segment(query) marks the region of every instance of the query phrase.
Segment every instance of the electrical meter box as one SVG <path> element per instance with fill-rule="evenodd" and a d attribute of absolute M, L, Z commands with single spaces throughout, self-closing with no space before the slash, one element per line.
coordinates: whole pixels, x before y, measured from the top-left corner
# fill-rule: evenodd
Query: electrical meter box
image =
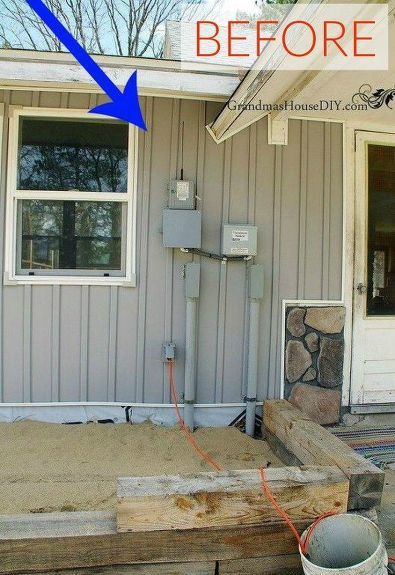
<path fill-rule="evenodd" d="M 171 181 L 168 187 L 169 192 L 168 205 L 169 209 L 187 209 L 191 210 L 195 209 L 195 197 L 194 182 L 190 181 L 179 180 Z"/>
<path fill-rule="evenodd" d="M 201 212 L 196 210 L 180 210 L 166 208 L 163 212 L 163 246 L 171 248 L 201 248 L 201 229 L 202 221 Z"/>
<path fill-rule="evenodd" d="M 257 254 L 257 227 L 249 224 L 244 225 L 242 224 L 224 224 L 222 232 L 222 254 L 229 257 L 236 256 L 253 256 Z"/>

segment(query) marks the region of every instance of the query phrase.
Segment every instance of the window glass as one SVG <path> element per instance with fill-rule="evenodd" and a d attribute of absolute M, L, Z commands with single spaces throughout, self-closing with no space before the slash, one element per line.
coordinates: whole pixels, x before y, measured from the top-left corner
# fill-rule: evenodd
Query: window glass
<path fill-rule="evenodd" d="M 124 124 L 117 124 L 106 122 L 81 121 L 25 118 L 21 120 L 19 144 L 18 190 L 66 191 L 75 190 L 92 192 L 127 193 L 128 126 Z"/>
<path fill-rule="evenodd" d="M 119 202 L 56 201 L 36 200 L 20 200 L 18 212 L 18 227 L 20 240 L 19 257 L 19 266 L 21 270 L 45 270 L 49 271 L 58 269 L 69 270 L 121 270 L 123 266 L 122 247 L 122 239 L 126 210 L 126 205 Z"/>
<path fill-rule="evenodd" d="M 373 145 L 368 145 L 368 259 L 367 266 L 368 270 L 367 287 L 367 315 L 395 315 L 395 146 Z"/>

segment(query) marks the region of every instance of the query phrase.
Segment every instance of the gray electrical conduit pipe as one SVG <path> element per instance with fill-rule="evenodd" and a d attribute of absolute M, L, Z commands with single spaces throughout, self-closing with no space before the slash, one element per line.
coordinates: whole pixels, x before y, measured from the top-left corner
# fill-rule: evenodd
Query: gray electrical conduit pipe
<path fill-rule="evenodd" d="M 258 372 L 259 352 L 260 304 L 264 294 L 264 271 L 262 265 L 252 265 L 249 269 L 249 326 L 248 349 L 247 378 L 246 409 L 246 426 L 245 428 L 246 434 L 253 437 L 255 433 L 255 421 L 257 398 Z"/>
<path fill-rule="evenodd" d="M 186 425 L 192 432 L 194 428 L 194 408 L 196 400 L 196 364 L 197 342 L 197 306 L 200 293 L 200 263 L 187 263 L 185 267 L 186 326 L 185 361 L 185 378 L 183 418 Z M 250 300 L 249 311 L 249 325 L 247 379 L 246 410 L 246 434 L 254 437 L 255 427 L 255 418 L 257 399 L 258 368 L 260 313 L 260 301 L 263 297 L 264 287 L 264 273 L 262 265 L 250 265 L 249 270 L 249 296 Z"/>
<path fill-rule="evenodd" d="M 185 377 L 183 418 L 187 427 L 192 431 L 194 430 L 194 409 L 196 398 L 196 365 L 197 343 L 197 308 L 200 291 L 200 263 L 189 263 L 185 265 L 185 285 L 186 307 L 186 332 L 185 355 Z"/>

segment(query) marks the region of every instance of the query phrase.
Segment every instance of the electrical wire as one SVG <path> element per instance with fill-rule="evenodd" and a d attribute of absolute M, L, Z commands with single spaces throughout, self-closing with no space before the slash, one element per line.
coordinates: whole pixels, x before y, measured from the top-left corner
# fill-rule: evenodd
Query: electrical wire
<path fill-rule="evenodd" d="M 262 465 L 259 468 L 259 472 L 261 480 L 261 489 L 277 512 L 283 519 L 291 530 L 301 549 L 303 549 L 304 545 L 302 539 L 293 523 L 286 512 L 281 507 L 276 500 L 268 485 L 266 477 L 265 471 Z"/>
<path fill-rule="evenodd" d="M 261 489 L 273 507 L 288 526 L 295 538 L 303 555 L 307 555 L 313 533 L 318 524 L 325 518 L 336 515 L 338 511 L 326 512 L 316 518 L 310 526 L 304 539 L 302 538 L 291 519 L 284 509 L 280 506 L 270 488 L 267 480 L 264 467 L 261 465 L 258 469 L 261 481 Z M 177 395 L 174 377 L 174 359 L 167 362 L 168 369 L 169 383 L 172 401 L 174 405 L 176 414 L 180 427 L 187 439 L 199 456 L 211 466 L 216 471 L 222 471 L 225 469 L 217 462 L 203 449 L 199 446 L 188 427 L 187 427 L 181 414 L 177 399 Z M 388 558 L 391 563 L 395 563 L 395 555 Z"/>
<path fill-rule="evenodd" d="M 304 540 L 303 540 L 289 516 L 281 507 L 276 500 L 268 484 L 263 466 L 259 466 L 259 471 L 261 479 L 261 484 L 262 490 L 271 503 L 273 507 L 286 523 L 292 532 L 299 545 L 301 550 L 304 555 L 307 555 L 311 537 L 315 528 L 321 521 L 327 517 L 338 514 L 336 511 L 328 512 L 324 513 L 315 519 L 309 528 Z"/>
<path fill-rule="evenodd" d="M 190 253 L 195 254 L 199 256 L 220 261 L 224 263 L 229 263 L 234 262 L 232 263 L 243 261 L 247 262 L 253 259 L 253 256 L 230 256 L 222 255 L 205 251 L 198 248 L 181 248 L 181 251 L 185 253 Z"/>
<path fill-rule="evenodd" d="M 317 518 L 310 527 L 304 542 L 286 511 L 279 505 L 269 487 L 263 466 L 258 468 L 261 480 L 261 488 L 273 507 L 286 523 L 292 532 L 303 554 L 306 555 L 312 533 L 318 523 L 326 517 L 336 514 L 336 512 L 325 513 Z M 187 427 L 181 414 L 177 399 L 177 395 L 174 377 L 174 360 L 167 361 L 170 390 L 172 401 L 174 405 L 177 418 L 179 424 L 188 441 L 192 446 L 200 457 L 205 461 L 216 471 L 224 471 L 223 467 L 217 462 L 203 449 L 199 446 L 188 427 Z"/>
<path fill-rule="evenodd" d="M 174 369 L 173 371 L 174 361 L 167 361 L 168 369 L 170 388 L 172 399 L 172 401 L 174 404 L 177 418 L 181 429 L 185 435 L 188 441 L 192 446 L 201 458 L 205 461 L 216 471 L 224 471 L 223 467 L 218 463 L 203 449 L 199 446 L 188 427 L 186 425 L 182 416 L 178 405 L 177 398 L 176 388 L 174 380 Z"/>

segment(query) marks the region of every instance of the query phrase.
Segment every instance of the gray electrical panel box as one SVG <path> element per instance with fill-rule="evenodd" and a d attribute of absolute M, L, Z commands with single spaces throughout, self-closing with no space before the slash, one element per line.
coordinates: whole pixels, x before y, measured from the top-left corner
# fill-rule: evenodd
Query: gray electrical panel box
<path fill-rule="evenodd" d="M 222 254 L 229 257 L 236 256 L 253 256 L 257 254 L 257 227 L 249 224 L 224 224 L 222 232 Z"/>
<path fill-rule="evenodd" d="M 163 246 L 171 248 L 201 248 L 201 225 L 202 223 L 201 212 L 196 210 L 180 210 L 166 208 L 163 212 Z"/>
<path fill-rule="evenodd" d="M 169 193 L 168 203 L 168 207 L 172 209 L 187 209 L 191 210 L 195 209 L 195 195 L 194 182 L 190 181 L 181 180 L 171 181 L 168 187 Z"/>

